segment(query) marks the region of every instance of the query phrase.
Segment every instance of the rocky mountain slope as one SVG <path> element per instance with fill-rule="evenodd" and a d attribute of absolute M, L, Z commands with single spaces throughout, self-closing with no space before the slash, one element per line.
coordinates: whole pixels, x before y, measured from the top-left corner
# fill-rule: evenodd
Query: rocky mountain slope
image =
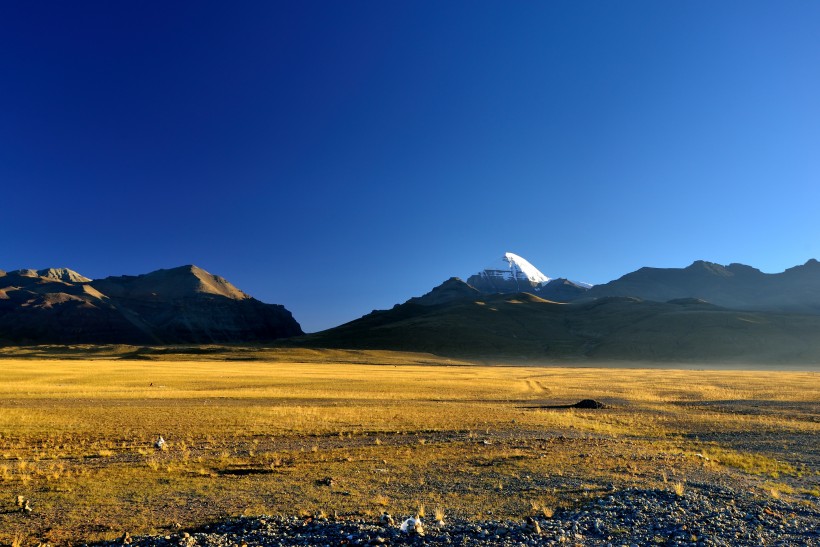
<path fill-rule="evenodd" d="M 283 306 L 263 303 L 242 292 L 224 279 L 191 265 L 134 276 L 123 276 L 92 280 L 68 269 L 24 270 L 0 273 L 0 343 L 10 344 L 71 343 L 104 343 L 155 344 L 268 341 L 303 334 L 300 326 Z"/>

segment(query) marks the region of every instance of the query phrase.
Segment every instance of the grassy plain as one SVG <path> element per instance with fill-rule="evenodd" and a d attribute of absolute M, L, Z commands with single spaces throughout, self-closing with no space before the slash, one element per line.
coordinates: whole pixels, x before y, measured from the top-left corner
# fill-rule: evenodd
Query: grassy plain
<path fill-rule="evenodd" d="M 162 532 L 239 514 L 376 515 L 385 510 L 402 516 L 422 510 L 475 518 L 518 518 L 535 513 L 548 514 L 619 488 L 638 486 L 681 490 L 706 481 L 817 505 L 820 494 L 820 374 L 815 371 L 765 371 L 485 366 L 424 355 L 371 351 L 268 350 L 264 353 L 204 347 L 194 355 L 164 351 L 135 353 L 133 348 L 79 349 L 62 354 L 29 352 L 7 353 L 0 366 L 0 545 L 73 544 L 131 534 Z M 611 406 L 600 410 L 552 409 L 545 406 L 572 403 L 591 397 Z M 14 503 L 18 495 L 31 500 L 32 514 L 21 512 Z M 160 434 L 168 441 L 164 451 L 152 446 Z"/>

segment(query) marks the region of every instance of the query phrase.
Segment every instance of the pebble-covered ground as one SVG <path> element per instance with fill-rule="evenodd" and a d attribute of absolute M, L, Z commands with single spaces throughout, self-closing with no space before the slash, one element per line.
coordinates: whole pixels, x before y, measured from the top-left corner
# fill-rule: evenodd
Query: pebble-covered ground
<path fill-rule="evenodd" d="M 546 545 L 601 545 L 624 546 L 666 545 L 717 546 L 805 546 L 820 545 L 820 513 L 816 505 L 797 504 L 774 498 L 764 498 L 714 485 L 687 486 L 681 495 L 666 490 L 628 489 L 615 492 L 575 509 L 558 511 L 550 518 L 542 516 L 528 521 L 471 521 L 452 519 L 437 524 L 432 518 L 421 518 L 421 528 L 402 531 L 399 527 L 408 516 L 394 515 L 392 524 L 377 518 L 362 520 L 260 516 L 232 519 L 197 530 L 175 532 L 167 536 L 144 537 L 126 537 L 103 545 L 130 545 L 144 547 L 178 546 L 239 547 L 247 546 L 342 545 L 487 545 L 510 546 Z"/>

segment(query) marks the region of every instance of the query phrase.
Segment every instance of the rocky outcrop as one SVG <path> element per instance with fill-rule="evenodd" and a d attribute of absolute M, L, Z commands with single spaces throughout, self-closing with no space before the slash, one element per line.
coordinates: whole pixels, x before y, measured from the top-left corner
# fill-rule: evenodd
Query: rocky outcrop
<path fill-rule="evenodd" d="M 224 279 L 195 266 L 184 266 L 137 276 L 111 277 L 94 281 L 68 269 L 20 270 L 0 275 L 0 343 L 10 344 L 73 343 L 173 344 L 180 343 L 244 342 L 264 342 L 302 334 L 302 330 L 289 311 L 280 305 L 262 303 L 241 291 Z"/>

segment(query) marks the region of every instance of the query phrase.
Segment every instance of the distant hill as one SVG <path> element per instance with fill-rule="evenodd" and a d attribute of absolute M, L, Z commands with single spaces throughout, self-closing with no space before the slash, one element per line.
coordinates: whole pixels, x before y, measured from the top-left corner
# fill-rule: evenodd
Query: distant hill
<path fill-rule="evenodd" d="M 647 300 L 664 301 L 681 298 L 698 298 L 723 307 L 742 310 L 768 311 L 784 313 L 820 314 L 820 262 L 812 259 L 803 265 L 790 268 L 781 273 L 767 274 L 752 267 L 740 264 L 721 265 L 704 261 L 697 261 L 685 268 L 643 268 L 608 283 L 592 287 L 583 297 L 595 298 L 614 296 L 632 296 Z"/>
<path fill-rule="evenodd" d="M 98 280 L 91 280 L 69 269 L 25 270 L 0 273 L 0 344 L 82 343 L 165 344 L 227 342 L 261 342 L 303 334 L 300 326 L 283 306 L 263 303 L 242 292 L 227 281 L 195 266 L 190 265 L 136 276 L 110 277 Z"/>
<path fill-rule="evenodd" d="M 605 297 L 565 304 L 548 301 L 528 293 L 483 295 L 468 284 L 454 278 L 427 294 L 385 311 L 377 311 L 341 326 L 287 342 L 309 347 L 404 350 L 467 358 L 550 360 L 609 360 L 796 363 L 820 363 L 820 317 L 730 310 L 693 298 L 675 299 L 669 302 L 648 301 L 632 297 Z"/>

